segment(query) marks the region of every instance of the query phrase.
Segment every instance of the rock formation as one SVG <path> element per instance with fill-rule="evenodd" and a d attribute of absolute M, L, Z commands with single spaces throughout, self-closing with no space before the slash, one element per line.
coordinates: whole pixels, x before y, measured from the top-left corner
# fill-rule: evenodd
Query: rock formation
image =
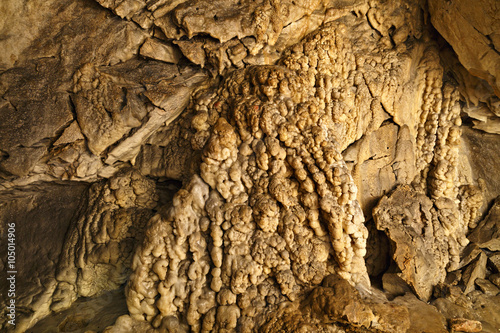
<path fill-rule="evenodd" d="M 239 1 L 49 0 L 39 12 L 39 0 L 8 0 L 0 17 L 0 106 L 0 236 L 7 240 L 15 224 L 17 286 L 15 298 L 2 288 L 0 329 L 18 332 L 68 331 L 131 332 L 324 332 L 446 332 L 451 330 L 496 332 L 499 328 L 500 256 L 498 225 L 500 182 L 495 162 L 500 142 L 500 106 L 498 40 L 499 12 L 495 0 L 483 0 L 473 7 L 465 1 L 417 0 Z M 3 281 L 10 264 L 5 246 L 0 249 Z M 15 327 L 9 321 L 7 305 L 15 299 Z M 102 314 L 77 315 L 79 310 L 102 306 Z"/>

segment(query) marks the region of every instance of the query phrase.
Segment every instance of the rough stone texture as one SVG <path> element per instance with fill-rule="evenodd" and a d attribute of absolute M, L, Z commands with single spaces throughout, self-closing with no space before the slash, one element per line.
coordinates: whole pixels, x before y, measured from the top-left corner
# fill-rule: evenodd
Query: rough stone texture
<path fill-rule="evenodd" d="M 389 296 L 393 298 L 397 296 L 404 296 L 407 292 L 411 292 L 411 290 L 404 280 L 395 273 L 385 273 L 382 278 L 382 285 L 383 289 Z"/>
<path fill-rule="evenodd" d="M 436 307 L 439 312 L 448 320 L 458 318 L 464 318 L 474 320 L 479 320 L 479 315 L 475 313 L 472 309 L 472 302 L 467 298 L 469 304 L 466 304 L 458 302 L 453 298 L 448 295 L 445 297 L 440 297 L 434 300 L 431 304 Z"/>
<path fill-rule="evenodd" d="M 488 249 L 492 251 L 500 251 L 500 197 L 498 197 L 493 204 L 487 215 L 483 221 L 467 236 L 469 240 L 476 243 L 479 247 Z"/>
<path fill-rule="evenodd" d="M 409 284 L 419 297 L 428 300 L 432 293 L 433 286 L 444 281 L 446 274 L 446 267 L 449 261 L 448 254 L 448 242 L 443 231 L 445 227 L 440 224 L 437 216 L 437 212 L 429 198 L 422 194 L 414 192 L 409 186 L 401 186 L 389 197 L 384 197 L 374 210 L 375 222 L 379 230 L 384 230 L 392 241 L 394 248 L 394 259 L 401 271 L 400 277 Z"/>
<path fill-rule="evenodd" d="M 486 279 L 476 278 L 475 283 L 484 294 L 492 296 L 496 296 L 500 291 L 496 286 Z"/>
<path fill-rule="evenodd" d="M 166 62 L 171 63 L 177 64 L 182 56 L 179 50 L 172 45 L 163 43 L 161 41 L 154 39 L 149 39 L 141 46 L 140 53 L 142 56 Z"/>
<path fill-rule="evenodd" d="M 57 71 L 58 63 L 52 59 L 45 59 L 29 66 L 13 70 L 0 74 L 2 82 L 9 85 L 3 87 L 0 114 L 0 130 L 2 134 L 0 141 L 0 146 L 7 158 L 3 158 L 0 166 L 3 172 L 17 176 L 27 176 L 38 161 L 46 152 L 52 138 L 67 127 L 73 119 L 70 102 L 66 93 L 57 93 L 58 87 L 58 82 L 51 79 L 53 71 Z M 28 99 L 22 97 L 30 94 L 34 98 Z"/>
<path fill-rule="evenodd" d="M 293 1 L 179 0 L 173 1 L 113 0 L 10 0 L 0 3 L 0 202 L 0 215 L 19 220 L 19 262 L 31 257 L 32 245 L 21 240 L 33 238 L 40 249 L 22 275 L 16 331 L 90 329 L 91 312 L 79 317 L 79 297 L 99 298 L 126 282 L 127 315 L 120 316 L 105 332 L 208 331 L 441 332 L 453 309 L 469 320 L 480 320 L 486 333 L 500 328 L 496 298 L 483 292 L 494 290 L 484 278 L 498 273 L 498 254 L 478 249 L 495 243 L 495 232 L 467 247 L 470 230 L 483 235 L 494 214 L 480 221 L 500 191 L 497 162 L 499 135 L 500 118 L 497 69 L 497 9 L 485 0 L 472 6 L 464 1 L 426 1 L 306 0 Z M 106 326 L 123 311 L 108 312 L 91 320 Z M 54 227 L 30 217 L 38 210 L 44 216 L 54 213 Z M 386 300 L 409 290 L 401 287 L 401 279 L 417 294 Z M 436 296 L 442 315 L 424 302 Z M 59 208 L 53 203 L 63 196 L 69 199 Z M 2 314 L 0 330 L 11 330 Z M 431 23 L 456 50 L 445 44 Z M 43 232 L 32 234 L 32 227 L 43 227 Z M 53 230 L 55 236 L 40 238 Z M 47 321 L 34 324 L 48 314 Z"/>
<path fill-rule="evenodd" d="M 482 326 L 480 322 L 478 321 L 470 320 L 462 318 L 458 318 L 450 320 L 450 327 L 453 331 L 460 332 L 481 332 L 482 330 Z"/>
<path fill-rule="evenodd" d="M 495 0 L 482 0 L 474 3 L 464 0 L 453 1 L 453 2 L 441 0 L 431 0 L 429 3 L 429 10 L 433 24 L 441 34 L 452 46 L 459 57 L 460 61 L 469 72 L 488 81 L 495 91 L 496 95 L 500 97 L 500 57 L 499 53 L 500 49 L 500 11 L 498 4 Z"/>
<path fill-rule="evenodd" d="M 450 301 L 457 305 L 466 309 L 472 306 L 470 299 L 465 295 L 460 286 L 454 285 L 447 285 L 445 282 L 444 284 L 440 284 L 435 287 L 434 292 L 434 296 L 438 298 L 444 298 L 448 301 Z"/>
<path fill-rule="evenodd" d="M 293 304 L 278 311 L 262 326 L 262 332 L 284 332 L 317 331 L 334 331 L 339 327 L 331 324 L 338 324 L 341 328 L 343 324 L 348 323 L 355 326 L 361 332 L 367 332 L 373 330 L 378 330 L 384 332 L 407 332 L 410 327 L 410 315 L 406 307 L 393 304 L 375 303 L 367 302 L 361 298 L 359 292 L 346 282 L 334 276 L 327 276 L 320 287 L 316 287 L 299 305 Z"/>
<path fill-rule="evenodd" d="M 476 256 L 481 255 L 482 251 L 476 243 L 475 243 L 470 242 L 464 249 L 461 254 L 461 258 L 459 266 L 459 268 L 461 268 L 467 265 L 472 261 L 478 257 Z"/>
<path fill-rule="evenodd" d="M 89 189 L 88 202 L 79 213 L 67 235 L 66 240 L 58 266 L 56 279 L 58 283 L 52 299 L 51 310 L 57 311 L 68 307 L 78 295 L 86 297 L 97 295 L 104 291 L 116 289 L 127 279 L 134 243 L 142 239 L 143 230 L 152 213 L 152 209 L 156 207 L 158 199 L 153 181 L 144 178 L 136 171 L 123 170 L 104 184 L 96 183 Z"/>
<path fill-rule="evenodd" d="M 474 284 L 476 279 L 479 278 L 484 279 L 486 274 L 486 266 L 487 256 L 482 252 L 479 257 L 473 261 L 470 265 L 465 268 L 463 272 L 462 279 L 464 281 L 465 285 L 464 293 L 467 294 L 474 290 Z"/>
<path fill-rule="evenodd" d="M 491 274 L 488 278 L 493 284 L 500 288 L 500 273 L 495 273 L 497 274 Z"/>
<path fill-rule="evenodd" d="M 400 131 L 398 126 L 392 123 L 386 125 L 381 127 L 376 131 L 367 135 L 346 149 L 343 154 L 347 164 L 350 168 L 355 182 L 358 188 L 359 193 L 358 197 L 365 216 L 370 216 L 373 209 L 383 195 L 395 188 L 397 184 L 409 183 L 416 176 L 416 170 L 415 165 L 409 162 L 414 160 L 414 151 L 408 127 L 403 127 Z"/>
<path fill-rule="evenodd" d="M 16 247 L 16 271 L 25 273 L 17 275 L 16 282 L 17 286 L 16 303 L 19 309 L 23 309 L 28 316 L 38 311 L 48 313 L 48 304 L 51 292 L 55 287 L 55 277 L 58 261 L 65 242 L 65 236 L 72 218 L 79 206 L 83 204 L 82 197 L 87 188 L 86 184 L 68 182 L 61 184 L 50 184 L 42 183 L 4 191 L 0 199 L 0 236 L 3 244 L 7 244 L 7 236 L 8 224 L 15 223 Z M 5 281 L 7 277 L 7 246 L 1 246 L 0 253 L 1 278 Z M 6 318 L 5 312 L 7 299 L 7 283 L 2 283 L 0 303 L 2 310 L 1 314 L 2 318 Z M 34 315 L 32 319 L 25 322 L 22 313 L 18 313 L 21 318 L 17 322 L 18 326 L 26 328 L 33 324 L 41 316 Z"/>
<path fill-rule="evenodd" d="M 407 294 L 404 296 L 400 296 L 395 299 L 393 303 L 407 308 L 410 315 L 410 326 L 406 332 L 410 333 L 425 332 L 430 332 L 443 333 L 448 332 L 445 318 L 435 307 L 419 300 L 413 294 Z"/>
<path fill-rule="evenodd" d="M 123 288 L 119 288 L 112 291 L 106 292 L 97 297 L 89 298 L 81 298 L 74 302 L 72 307 L 57 314 L 43 319 L 30 329 L 25 332 L 29 333 L 77 332 L 79 331 L 88 332 L 100 332 L 107 326 L 113 325 L 118 317 L 127 313 L 127 309 L 124 295 Z"/>
<path fill-rule="evenodd" d="M 484 189 L 482 190 L 485 203 L 479 211 L 480 215 L 485 213 L 488 208 L 490 203 L 499 195 L 500 181 L 500 174 L 496 172 L 491 172 L 491 170 L 495 170 L 497 165 L 494 161 L 500 160 L 500 152 L 498 149 L 498 135 L 484 133 L 470 128 L 464 127 L 462 137 L 464 141 L 465 145 L 463 153 L 467 155 L 471 165 L 471 171 L 473 179 L 483 180 Z"/>
<path fill-rule="evenodd" d="M 498 253 L 494 253 L 488 257 L 488 263 L 493 271 L 499 273 L 500 273 L 500 253 L 496 252 Z"/>
<path fill-rule="evenodd" d="M 473 302 L 472 310 L 479 316 L 482 322 L 483 326 L 483 331 L 490 332 L 497 332 L 500 324 L 500 296 L 489 296 L 479 292 L 476 296 L 471 297 Z"/>

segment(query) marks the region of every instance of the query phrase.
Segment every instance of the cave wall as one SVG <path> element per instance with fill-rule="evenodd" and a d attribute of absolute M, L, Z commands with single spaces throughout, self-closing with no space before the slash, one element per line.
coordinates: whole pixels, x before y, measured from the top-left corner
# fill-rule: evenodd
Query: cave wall
<path fill-rule="evenodd" d="M 8 223 L 16 223 L 17 297 L 16 328 L 6 322 L 7 291 L 2 290 L 2 328 L 24 332 L 46 316 L 69 308 L 80 297 L 96 297 L 125 286 L 128 313 L 105 331 L 163 331 L 342 330 L 352 326 L 369 331 L 426 331 L 412 311 L 431 314 L 434 332 L 452 329 L 453 306 L 462 306 L 462 317 L 493 331 L 500 321 L 494 314 L 499 255 L 495 199 L 500 195 L 500 179 L 497 170 L 500 124 L 498 37 L 499 14 L 495 1 L 484 0 L 473 6 L 464 1 L 342 1 L 206 1 L 10 0 L 0 4 L 0 229 L 2 240 L 7 240 Z M 6 274 L 6 248 L 2 248 L 0 262 Z M 431 301 L 436 305 L 426 309 L 423 302 Z M 355 299 L 351 308 L 343 303 Z"/>

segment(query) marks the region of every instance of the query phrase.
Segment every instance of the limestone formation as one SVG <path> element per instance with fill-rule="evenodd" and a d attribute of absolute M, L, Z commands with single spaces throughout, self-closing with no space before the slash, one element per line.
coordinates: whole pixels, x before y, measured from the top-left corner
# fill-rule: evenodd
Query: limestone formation
<path fill-rule="evenodd" d="M 487 216 L 474 230 L 468 237 L 471 241 L 476 243 L 480 248 L 486 248 L 492 251 L 500 251 L 500 198 L 497 198 L 489 211 Z"/>
<path fill-rule="evenodd" d="M 394 245 L 394 259 L 401 272 L 400 276 L 408 283 L 419 297 L 428 300 L 432 294 L 433 287 L 444 280 L 446 275 L 446 269 L 450 260 L 449 251 L 453 250 L 449 244 L 449 240 L 445 234 L 445 226 L 441 225 L 438 210 L 433 207 L 431 200 L 424 195 L 413 192 L 408 186 L 401 186 L 388 198 L 384 197 L 374 211 L 375 221 L 378 229 L 384 230 Z"/>
<path fill-rule="evenodd" d="M 481 2 L 473 4 L 464 0 L 449 2 L 441 0 L 431 0 L 429 3 L 429 9 L 434 26 L 453 47 L 464 67 L 472 74 L 488 81 L 494 90 L 496 95 L 500 98 L 500 83 L 499 78 L 500 64 L 500 56 L 498 53 L 500 49 L 500 23 L 498 19 L 499 12 L 498 5 L 494 0 L 482 0 Z M 470 52 L 471 48 L 476 51 Z"/>
<path fill-rule="evenodd" d="M 482 326 L 480 322 L 461 318 L 457 318 L 450 321 L 450 325 L 452 330 L 458 332 L 481 332 L 482 330 Z"/>
<path fill-rule="evenodd" d="M 470 4 L 465 1 L 305 0 L 292 1 L 166 0 L 8 0 L 0 4 L 0 237 L 6 239 L 13 222 L 16 226 L 17 310 L 16 327 L 7 322 L 9 295 L 0 283 L 0 330 L 20 332 L 70 331 L 105 332 L 395 332 L 498 331 L 500 254 L 498 226 L 500 179 L 498 171 L 500 120 L 498 6 L 491 0 Z M 7 248 L 0 248 L 0 278 L 4 281 L 8 263 Z M 92 305 L 104 308 L 100 314 L 88 310 Z"/>

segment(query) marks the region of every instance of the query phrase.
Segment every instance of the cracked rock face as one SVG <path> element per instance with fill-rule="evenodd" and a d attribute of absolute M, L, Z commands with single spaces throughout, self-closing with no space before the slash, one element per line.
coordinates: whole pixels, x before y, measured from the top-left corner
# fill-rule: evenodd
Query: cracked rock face
<path fill-rule="evenodd" d="M 0 15 L 0 47 L 6 51 L 0 58 L 0 236 L 6 237 L 7 223 L 17 223 L 18 271 L 31 277 L 20 279 L 15 328 L 4 319 L 7 294 L 2 288 L 0 329 L 8 331 L 98 329 L 85 318 L 74 314 L 83 306 L 78 297 L 100 304 L 126 303 L 127 312 L 103 309 L 99 316 L 107 326 L 112 315 L 117 321 L 102 332 L 308 332 L 445 332 L 462 322 L 494 333 L 500 326 L 495 314 L 499 268 L 498 201 L 500 182 L 493 157 L 498 155 L 498 71 L 495 51 L 498 10 L 487 0 L 472 8 L 463 2 L 375 1 L 166 1 L 50 0 L 45 21 L 34 9 L 37 0 L 9 1 Z M 32 226 L 55 235 L 49 247 L 41 237 L 30 236 Z M 36 241 L 41 251 L 23 244 L 28 238 Z M 0 267 L 6 267 L 6 249 L 1 249 Z M 30 26 L 37 39 L 19 27 Z M 483 23 L 478 10 L 484 7 L 486 19 Z M 13 18 L 21 18 L 18 26 L 10 24 Z"/>

